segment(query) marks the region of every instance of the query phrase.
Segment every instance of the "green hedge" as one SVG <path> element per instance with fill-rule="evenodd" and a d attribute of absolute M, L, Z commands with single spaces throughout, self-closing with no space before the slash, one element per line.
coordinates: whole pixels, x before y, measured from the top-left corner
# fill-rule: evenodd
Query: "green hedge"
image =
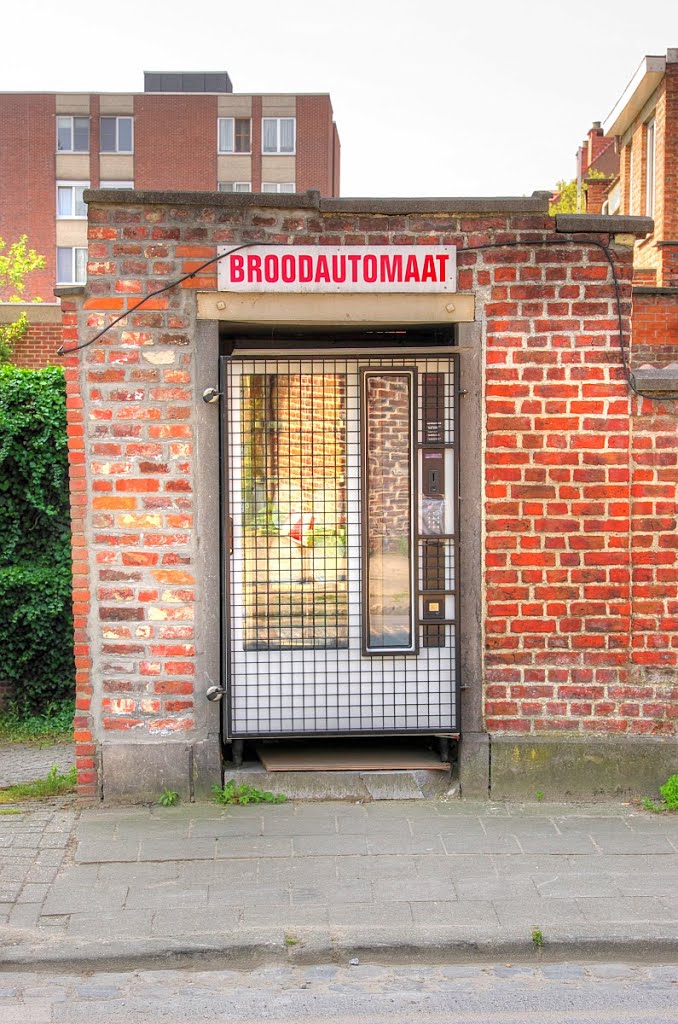
<path fill-rule="evenodd" d="M 9 681 L 13 697 L 24 707 L 36 711 L 53 701 L 73 695 L 74 673 L 71 591 L 70 532 L 64 370 L 60 369 L 26 370 L 0 366 L 0 580 L 0 676 Z"/>

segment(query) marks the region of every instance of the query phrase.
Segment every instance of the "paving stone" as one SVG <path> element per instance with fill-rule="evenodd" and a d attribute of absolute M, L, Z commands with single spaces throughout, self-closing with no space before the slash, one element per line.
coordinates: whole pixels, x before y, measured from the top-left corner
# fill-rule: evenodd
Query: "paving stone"
<path fill-rule="evenodd" d="M 151 934 L 152 914 L 146 911 L 136 910 L 103 911 L 97 914 L 85 913 L 71 913 L 66 934 L 96 939 L 127 938 L 145 938 Z M 178 916 L 174 915 L 175 921 Z"/>
<path fill-rule="evenodd" d="M 187 888 L 179 885 L 174 881 L 168 881 L 153 887 L 147 886 L 141 888 L 130 886 L 124 904 L 126 909 L 154 911 L 158 909 L 169 908 L 173 909 L 206 907 L 208 900 L 208 885 Z"/>
<path fill-rule="evenodd" d="M 330 908 L 324 905 L 304 906 L 253 906 L 248 904 L 242 911 L 242 926 L 247 927 L 265 927 L 282 928 L 285 932 L 294 934 L 295 929 L 307 927 L 321 928 L 328 928 L 330 921 Z"/>
<path fill-rule="evenodd" d="M 61 743 L 41 746 L 30 744 L 0 744 L 0 787 L 35 781 L 46 777 L 52 767 L 56 766 L 61 773 L 66 773 L 75 763 L 74 743 Z"/>
<path fill-rule="evenodd" d="M 371 835 L 367 837 L 368 853 L 373 854 L 438 854 L 444 851 L 440 835 L 423 836 L 419 837 L 400 834 L 381 833 L 377 835 Z"/>
<path fill-rule="evenodd" d="M 157 838 L 141 839 L 139 857 L 139 861 L 168 861 L 213 860 L 216 852 L 216 840 L 212 838 L 183 839 Z"/>
<path fill-rule="evenodd" d="M 419 902 L 410 904 L 414 923 L 418 925 L 456 927 L 465 926 L 472 922 L 479 927 L 486 926 L 498 929 L 498 920 L 491 901 L 448 901 Z"/>
<path fill-rule="evenodd" d="M 584 914 L 588 921 L 597 923 L 602 922 L 611 922 L 618 923 L 644 921 L 649 922 L 674 921 L 678 920 L 678 915 L 660 899 L 653 897 L 618 897 L 612 898 L 598 897 L 577 898 L 576 902 Z"/>
<path fill-rule="evenodd" d="M 217 859 L 252 857 L 288 857 L 292 855 L 292 840 L 287 837 L 271 836 L 253 837 L 238 837 L 218 839 L 216 843 L 216 855 Z"/>
<path fill-rule="evenodd" d="M 561 964 L 546 965 L 541 968 L 543 975 L 547 978 L 557 980 L 579 980 L 586 976 L 588 969 L 580 964 L 565 963 Z"/>
<path fill-rule="evenodd" d="M 208 902 L 210 907 L 219 906 L 238 907 L 247 906 L 268 905 L 275 906 L 290 903 L 290 895 L 287 887 L 277 887 L 254 885 L 244 890 L 240 887 L 212 884 L 208 888 Z"/>
<path fill-rule="evenodd" d="M 342 925 L 378 927 L 382 929 L 387 928 L 401 928 L 412 924 L 413 917 L 410 905 L 406 903 L 385 905 L 373 904 L 351 905 L 332 905 L 328 907 L 330 925 Z"/>
<path fill-rule="evenodd" d="M 360 856 L 344 856 L 336 858 L 336 875 L 341 880 L 349 880 L 353 878 L 380 879 L 400 879 L 405 881 L 412 877 L 417 871 L 422 859 L 428 860 L 429 858 L 416 858 L 411 855 L 395 855 L 385 854 L 378 856 L 368 856 L 366 853 Z M 328 866 L 332 861 L 326 860 Z"/>
<path fill-rule="evenodd" d="M 21 929 L 26 928 L 33 928 L 37 926 L 40 913 L 40 905 L 35 903 L 21 903 L 17 902 L 13 907 L 8 916 L 8 923 L 13 927 Z"/>
<path fill-rule="evenodd" d="M 369 840 L 363 835 L 349 834 L 335 835 L 304 835 L 296 836 L 291 840 L 295 856 L 316 856 L 320 855 L 337 856 L 364 854 L 368 852 L 367 845 Z"/>
<path fill-rule="evenodd" d="M 130 862 L 138 860 L 141 839 L 133 841 L 123 842 L 119 841 L 87 840 L 79 842 L 75 855 L 75 860 L 80 863 Z M 49 851 L 45 850 L 45 854 Z"/>
<path fill-rule="evenodd" d="M 62 877 L 54 886 L 43 904 L 43 914 L 93 913 L 97 911 L 107 912 L 107 910 L 122 909 L 129 889 L 127 884 L 115 885 L 109 884 L 97 890 L 89 886 L 80 886 L 77 871 Z"/>
<path fill-rule="evenodd" d="M 545 876 L 539 873 L 532 876 L 533 887 L 542 897 L 563 897 L 567 896 L 578 897 L 614 897 L 622 895 L 619 884 L 619 876 L 601 872 L 593 872 L 589 874 L 565 874 Z"/>
<path fill-rule="evenodd" d="M 411 878 L 404 885 L 401 881 L 387 880 L 375 881 L 373 887 L 375 901 L 379 903 L 406 902 L 417 902 L 456 901 L 457 895 L 454 885 L 446 879 L 427 879 Z"/>
<path fill-rule="evenodd" d="M 361 903 L 372 903 L 375 899 L 373 883 L 363 880 L 354 880 L 356 881 L 343 883 L 331 882 L 323 885 L 313 886 L 305 886 L 299 883 L 290 885 L 290 896 L 292 905 L 304 905 L 318 903 L 343 905 Z"/>
<path fill-rule="evenodd" d="M 578 923 L 582 928 L 585 923 L 585 917 L 579 901 L 571 898 L 556 899 L 550 898 L 517 899 L 511 896 L 492 900 L 492 904 L 502 925 L 513 928 L 524 927 L 527 934 L 531 934 L 533 928 L 541 928 L 545 925 L 559 924 L 566 921 Z"/>
<path fill-rule="evenodd" d="M 34 883 L 26 882 L 22 888 L 20 893 L 17 898 L 18 902 L 31 903 L 42 903 L 46 897 L 50 889 L 50 885 L 45 883 Z"/>
<path fill-rule="evenodd" d="M 236 908 L 225 907 L 218 912 L 206 913 L 202 911 L 185 910 L 180 916 L 171 910 L 159 910 L 154 914 L 152 922 L 150 916 L 145 919 L 145 929 L 143 933 L 161 937 L 170 936 L 203 935 L 231 933 L 233 940 L 237 941 L 240 937 L 234 932 L 241 920 L 241 911 Z"/>

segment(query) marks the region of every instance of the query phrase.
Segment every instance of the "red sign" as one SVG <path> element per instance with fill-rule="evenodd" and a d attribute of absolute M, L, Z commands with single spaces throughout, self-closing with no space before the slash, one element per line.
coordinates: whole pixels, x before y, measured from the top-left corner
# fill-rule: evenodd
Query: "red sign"
<path fill-rule="evenodd" d="M 228 253 L 218 264 L 218 285 L 220 291 L 265 292 L 454 292 L 456 288 L 456 248 L 451 246 L 315 246 L 258 245 L 230 253 L 228 247 L 221 247 L 220 252 Z"/>

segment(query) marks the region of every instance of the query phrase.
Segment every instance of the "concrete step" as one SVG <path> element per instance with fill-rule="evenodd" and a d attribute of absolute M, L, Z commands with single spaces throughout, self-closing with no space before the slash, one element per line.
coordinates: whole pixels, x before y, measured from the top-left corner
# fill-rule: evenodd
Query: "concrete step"
<path fill-rule="evenodd" d="M 240 768 L 234 768 L 227 761 L 224 766 L 224 781 L 235 780 L 236 784 L 246 784 L 262 790 L 284 795 L 291 800 L 340 800 L 365 802 L 379 800 L 405 800 L 453 797 L 458 795 L 458 782 L 451 772 L 438 770 L 411 769 L 368 771 L 284 771 L 268 772 L 258 762 L 246 763 Z"/>

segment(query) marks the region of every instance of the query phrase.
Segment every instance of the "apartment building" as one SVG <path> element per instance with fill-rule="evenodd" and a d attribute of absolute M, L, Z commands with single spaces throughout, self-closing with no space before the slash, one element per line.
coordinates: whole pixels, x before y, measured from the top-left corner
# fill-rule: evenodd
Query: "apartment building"
<path fill-rule="evenodd" d="M 636 244 L 634 255 L 634 279 L 636 283 L 665 287 L 678 285 L 678 48 L 668 49 L 665 56 L 645 56 L 603 125 L 604 136 L 615 140 L 620 163 L 618 177 L 619 193 L 618 212 L 624 215 L 644 215 L 654 219 L 654 231 Z"/>
<path fill-rule="evenodd" d="M 328 94 L 235 94 L 228 73 L 145 73 L 143 93 L 54 93 L 0 94 L 0 237 L 10 240 L 27 233 L 31 247 L 46 256 L 46 269 L 31 276 L 31 289 L 49 301 L 54 286 L 84 283 L 87 263 L 87 211 L 82 194 L 87 187 L 142 190 L 291 193 L 317 189 L 323 197 L 338 197 L 340 146 Z"/>
<path fill-rule="evenodd" d="M 585 212 L 589 214 L 610 214 L 652 217 L 653 230 L 635 242 L 633 266 L 633 295 L 631 364 L 636 374 L 636 384 L 646 387 L 650 379 L 656 387 L 665 376 L 667 388 L 675 390 L 678 368 L 678 48 L 668 48 L 665 55 L 646 55 L 604 122 L 595 122 L 577 153 L 577 171 Z"/>

